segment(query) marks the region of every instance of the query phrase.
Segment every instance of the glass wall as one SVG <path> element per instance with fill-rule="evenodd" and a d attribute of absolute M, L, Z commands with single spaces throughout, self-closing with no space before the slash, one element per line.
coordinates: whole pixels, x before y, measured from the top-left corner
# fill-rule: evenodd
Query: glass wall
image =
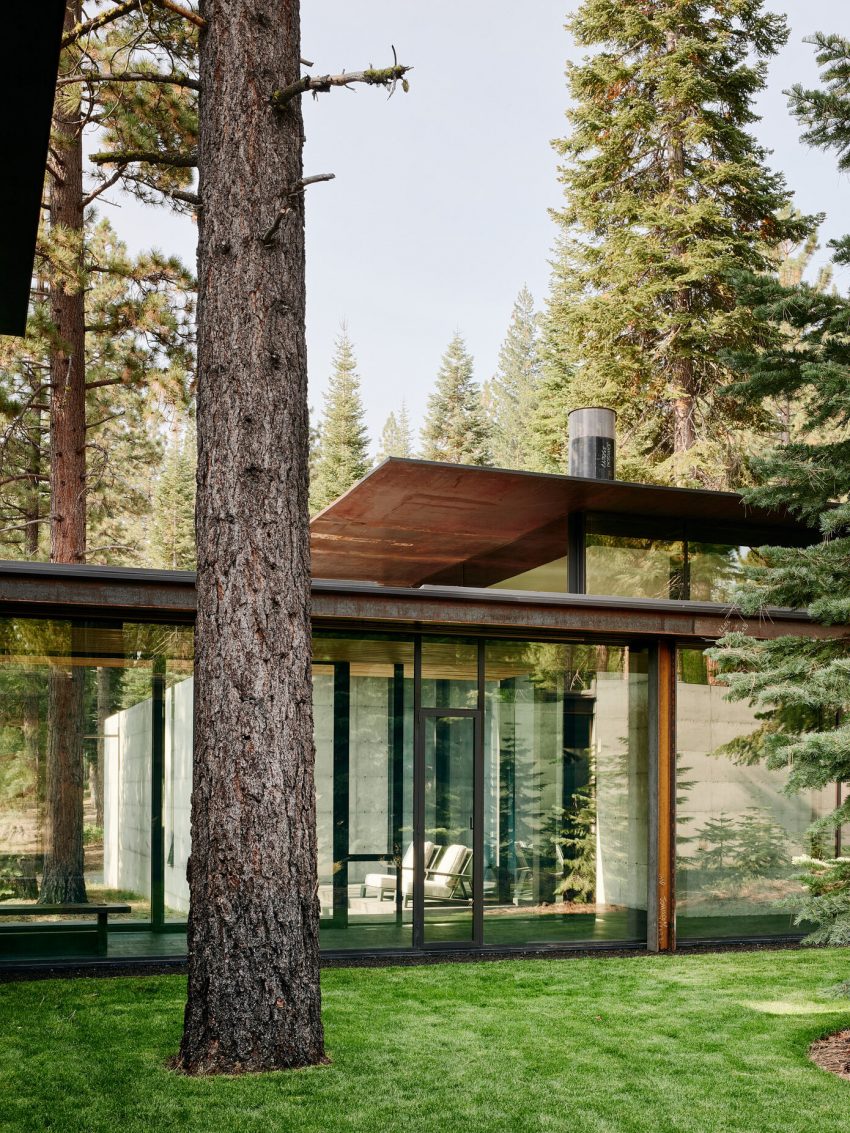
<path fill-rule="evenodd" d="M 423 922 L 415 943 L 514 946 L 645 941 L 648 888 L 649 662 L 647 650 L 616 645 L 422 636 L 420 693 L 414 691 L 415 639 L 381 633 L 315 632 L 314 699 L 321 939 L 324 949 L 408 949 L 414 945 L 414 756 L 417 700 L 422 786 Z M 112 916 L 114 955 L 180 954 L 188 905 L 193 690 L 192 628 L 128 623 L 81 624 L 55 619 L 0 620 L 0 908 L 23 904 L 37 915 L 0 918 L 0 956 L 75 955 L 74 921 L 40 906 L 86 902 L 125 904 L 130 910 Z M 679 938 L 758 937 L 793 932 L 785 898 L 797 891 L 792 856 L 808 850 L 807 827 L 835 806 L 836 792 L 787 796 L 782 773 L 744 762 L 728 745 L 752 734 L 760 725 L 745 704 L 730 703 L 699 649 L 678 652 L 677 923 Z"/>
<path fill-rule="evenodd" d="M 679 525 L 659 524 L 646 517 L 633 518 L 589 515 L 586 522 L 585 547 L 585 590 L 589 594 L 650 598 L 682 598 L 686 597 L 685 580 L 685 542 Z"/>
<path fill-rule="evenodd" d="M 161 848 L 152 843 L 154 769 L 165 756 L 163 711 L 182 681 L 191 686 L 192 628 L 134 624 L 74 624 L 63 620 L 5 619 L 0 622 L 0 904 L 32 906 L 88 903 L 127 904 L 130 912 L 113 914 L 112 922 L 143 925 L 163 923 L 169 901 L 161 886 Z M 171 854 L 176 867 L 185 871 L 190 782 L 186 780 L 172 800 Z M 74 946 L 74 933 L 61 931 L 80 926 L 78 919 L 47 913 L 22 917 L 21 926 L 54 926 L 56 947 Z M 7 955 L 27 940 L 17 929 L 0 934 L 0 947 Z M 185 901 L 176 907 L 185 920 Z M 2 926 L 15 922 L 4 916 Z"/>
<path fill-rule="evenodd" d="M 716 683 L 710 663 L 701 651 L 684 649 L 678 651 L 676 701 L 677 755 L 677 859 L 676 882 L 677 934 L 680 939 L 785 935 L 802 931 L 792 925 L 792 913 L 784 902 L 801 891 L 792 857 L 812 850 L 807 834 L 810 823 L 835 808 L 835 789 L 791 795 L 784 793 L 785 774 L 746 761 L 746 747 L 736 743 L 756 733 L 762 724 L 747 703 L 728 701 L 726 686 Z"/>
<path fill-rule="evenodd" d="M 682 521 L 659 521 L 652 518 L 589 514 L 586 519 L 586 593 L 632 597 L 686 599 L 723 603 L 731 601 L 733 588 L 741 576 L 742 568 L 756 552 L 743 544 L 746 537 L 755 544 L 776 542 L 775 532 L 752 530 L 746 533 L 727 526 L 713 528 Z"/>
<path fill-rule="evenodd" d="M 565 593 L 569 590 L 568 577 L 568 557 L 565 555 L 554 560 L 499 581 L 490 584 L 490 588 L 547 593 Z"/>
<path fill-rule="evenodd" d="M 314 637 L 314 663 L 313 670 L 318 842 L 318 869 L 322 947 L 330 949 L 411 947 L 412 939 L 413 642 L 389 637 L 316 633 Z"/>
<path fill-rule="evenodd" d="M 644 941 L 646 937 L 648 837 L 648 657 L 646 651 L 606 645 L 562 645 L 527 642 L 487 642 L 486 647 L 486 701 L 484 755 L 484 943 L 520 946 L 556 942 Z"/>

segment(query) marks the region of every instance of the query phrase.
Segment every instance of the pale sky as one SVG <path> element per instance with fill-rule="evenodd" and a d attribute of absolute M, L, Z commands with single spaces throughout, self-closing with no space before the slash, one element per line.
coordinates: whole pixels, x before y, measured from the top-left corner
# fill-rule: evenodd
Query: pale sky
<path fill-rule="evenodd" d="M 336 334 L 345 319 L 356 349 L 369 429 L 376 446 L 386 415 L 405 399 L 417 428 L 445 346 L 457 328 L 466 336 L 480 382 L 492 376 L 515 296 L 525 282 L 541 306 L 546 296 L 554 227 L 547 210 L 560 203 L 551 139 L 564 133 L 567 101 L 563 64 L 579 54 L 563 26 L 568 0 L 302 0 L 303 51 L 318 73 L 388 65 L 394 43 L 401 62 L 413 65 L 410 94 L 337 90 L 304 103 L 307 134 L 305 173 L 334 172 L 337 180 L 310 188 L 307 207 L 308 343 L 311 406 L 320 412 Z M 757 136 L 773 153 L 771 165 L 783 171 L 801 211 L 826 213 L 822 242 L 850 231 L 850 181 L 838 173 L 834 156 L 802 147 L 782 90 L 798 80 L 814 86 L 818 75 L 812 48 L 801 40 L 819 30 L 850 34 L 850 4 L 842 0 L 775 0 L 771 8 L 786 12 L 792 32 L 787 47 L 771 64 L 769 87 L 760 100 Z M 195 225 L 122 199 L 120 208 L 103 208 L 134 251 L 153 244 L 195 263 Z"/>

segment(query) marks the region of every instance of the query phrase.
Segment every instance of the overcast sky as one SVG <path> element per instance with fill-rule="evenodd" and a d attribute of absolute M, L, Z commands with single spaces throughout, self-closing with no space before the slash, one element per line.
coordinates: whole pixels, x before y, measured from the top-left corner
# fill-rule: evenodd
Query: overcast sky
<path fill-rule="evenodd" d="M 567 0 L 302 0 L 303 54 L 315 62 L 314 73 L 388 65 L 394 43 L 402 62 L 413 65 L 410 94 L 338 90 L 304 103 L 307 133 L 305 173 L 335 172 L 337 180 L 310 188 L 307 207 L 308 335 L 311 405 L 320 412 L 336 334 L 343 319 L 355 344 L 371 436 L 376 444 L 385 418 L 404 398 L 418 427 L 444 349 L 456 328 L 465 335 L 481 381 L 491 376 L 517 291 L 526 282 L 540 305 L 545 299 L 554 229 L 547 210 L 560 202 L 551 139 L 565 132 L 565 61 L 580 55 L 563 27 Z M 772 165 L 784 172 L 801 211 L 827 213 L 822 242 L 850 230 L 850 182 L 837 173 L 834 157 L 802 147 L 782 91 L 794 82 L 816 83 L 813 49 L 802 38 L 819 30 L 850 34 L 850 4 L 842 0 L 776 0 L 772 8 L 786 11 L 792 32 L 787 47 L 771 64 L 769 87 L 759 102 L 758 138 L 773 151 Z M 124 201 L 120 210 L 106 210 L 134 251 L 152 244 L 195 261 L 195 230 L 192 223 Z"/>

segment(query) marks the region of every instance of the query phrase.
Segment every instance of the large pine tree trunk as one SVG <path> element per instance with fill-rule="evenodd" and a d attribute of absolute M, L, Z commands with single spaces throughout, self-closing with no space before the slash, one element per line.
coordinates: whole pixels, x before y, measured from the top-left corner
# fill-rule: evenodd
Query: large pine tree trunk
<path fill-rule="evenodd" d="M 45 855 L 43 879 L 39 899 L 42 904 L 85 902 L 83 826 L 83 740 L 84 670 L 78 665 L 52 665 L 48 680 L 48 728 L 46 774 L 46 819 L 50 837 Z"/>
<path fill-rule="evenodd" d="M 51 384 L 50 411 L 50 528 L 51 562 L 76 564 L 85 561 L 86 539 L 85 300 L 82 282 L 69 273 L 53 280 L 50 297 L 51 315 L 54 327 L 50 362 Z M 83 773 L 82 740 L 84 683 L 82 670 L 52 666 L 49 675 L 46 798 L 48 842 L 40 900 L 44 903 L 86 901 L 83 873 Z M 79 100 L 69 108 L 55 112 L 53 133 L 54 159 L 59 166 L 50 186 L 51 230 L 70 251 L 70 261 L 80 267 L 83 249 L 83 151 Z M 80 18 L 80 0 L 67 0 L 65 28 L 73 27 Z"/>
<path fill-rule="evenodd" d="M 208 0 L 200 6 L 208 26 L 201 34 L 201 74 L 198 377 L 197 618 L 188 1000 L 179 1063 L 189 1073 L 256 1071 L 313 1064 L 324 1059 L 320 1009 L 313 737 L 310 670 L 310 588 L 307 489 L 308 446 L 303 205 L 297 192 L 271 244 L 261 239 L 301 176 L 302 120 L 297 99 L 282 113 L 271 108 L 269 94 L 299 76 L 299 6 L 297 0 Z"/>
<path fill-rule="evenodd" d="M 692 359 L 673 344 L 674 354 L 670 363 L 669 386 L 672 392 L 673 424 L 673 451 L 678 454 L 689 451 L 696 442 L 694 379 L 694 367 Z M 671 194 L 671 207 L 676 211 L 675 197 L 684 193 L 685 165 L 685 143 L 681 129 L 676 125 L 666 140 L 668 171 Z M 675 292 L 673 298 L 673 310 L 682 318 L 686 320 L 690 306 L 689 289 L 685 284 Z M 671 30 L 666 33 L 666 50 L 671 53 L 679 48 L 679 35 Z M 682 244 L 674 243 L 672 253 L 676 260 L 683 261 L 687 249 Z M 680 92 L 676 92 L 674 98 L 679 98 Z M 688 203 L 683 199 L 682 207 Z"/>

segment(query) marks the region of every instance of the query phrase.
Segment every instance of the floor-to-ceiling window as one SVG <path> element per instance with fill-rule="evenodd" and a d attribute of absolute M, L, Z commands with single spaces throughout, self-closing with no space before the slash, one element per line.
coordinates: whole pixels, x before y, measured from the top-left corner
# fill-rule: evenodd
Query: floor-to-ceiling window
<path fill-rule="evenodd" d="M 162 814 L 157 790 L 168 761 L 165 715 L 182 682 L 192 685 L 192 628 L 143 624 L 72 623 L 66 620 L 12 618 L 0 620 L 0 901 L 10 907 L 88 903 L 129 905 L 129 911 L 113 915 L 113 923 L 129 927 L 162 926 L 171 914 L 185 920 L 185 884 L 169 887 L 169 872 L 185 870 L 190 779 L 184 776 L 177 793 L 167 793 L 164 837 L 153 816 Z M 55 912 L 33 916 L 28 913 L 16 928 L 14 918 L 3 918 L 0 948 L 6 955 L 71 952 L 85 943 L 78 918 Z M 182 751 L 184 768 L 191 748 L 191 726 Z"/>
<path fill-rule="evenodd" d="M 789 795 L 784 790 L 788 776 L 751 759 L 745 739 L 756 736 L 763 723 L 746 702 L 728 700 L 726 686 L 716 681 L 710 662 L 700 650 L 680 649 L 677 660 L 676 709 L 677 758 L 676 825 L 677 868 L 676 877 L 677 936 L 682 939 L 786 935 L 803 931 L 793 925 L 789 901 L 803 889 L 795 879 L 794 857 L 823 847 L 813 847 L 809 833 L 810 824 L 836 806 L 835 788 Z"/>
<path fill-rule="evenodd" d="M 486 643 L 486 698 L 484 756 L 484 943 L 494 945 L 622 941 L 643 941 L 646 936 L 648 837 L 648 651 L 611 645 L 492 641 Z"/>
<path fill-rule="evenodd" d="M 313 670 L 318 844 L 318 871 L 322 947 L 327 949 L 411 947 L 412 939 L 413 815 L 413 642 L 385 636 L 315 633 Z"/>

